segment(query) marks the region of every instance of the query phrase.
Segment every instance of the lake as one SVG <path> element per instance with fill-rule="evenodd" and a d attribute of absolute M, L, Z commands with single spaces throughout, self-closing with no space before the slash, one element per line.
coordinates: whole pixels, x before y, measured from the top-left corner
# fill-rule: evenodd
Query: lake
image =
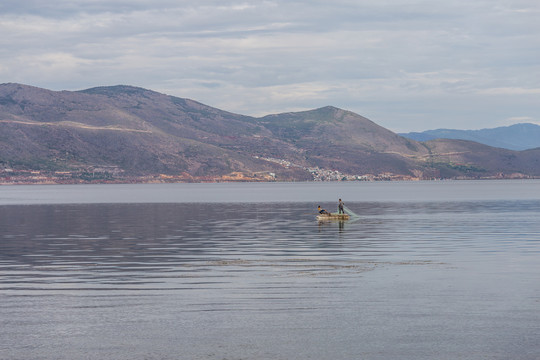
<path fill-rule="evenodd" d="M 348 183 L 284 183 L 2 186 L 0 192 L 0 359 L 411 359 L 540 359 L 540 180 L 514 181 L 471 181 Z M 343 222 L 317 222 L 316 205 L 336 212 L 338 197 L 359 217 Z"/>

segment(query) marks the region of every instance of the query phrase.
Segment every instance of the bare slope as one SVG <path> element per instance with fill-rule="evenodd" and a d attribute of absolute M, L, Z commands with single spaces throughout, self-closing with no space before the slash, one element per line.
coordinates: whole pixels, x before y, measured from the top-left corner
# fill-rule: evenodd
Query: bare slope
<path fill-rule="evenodd" d="M 125 86 L 98 88 L 77 92 L 57 92 L 16 84 L 0 85 L 0 159 L 9 166 L 43 170 L 70 170 L 93 166 L 115 166 L 130 175 L 189 173 L 194 176 L 210 176 L 226 174 L 235 171 L 279 171 L 284 178 L 301 176 L 279 166 L 227 148 L 235 142 L 235 138 L 249 136 L 257 132 L 257 127 L 243 120 L 241 116 L 214 109 L 190 100 L 176 98 L 143 89 Z"/>
<path fill-rule="evenodd" d="M 303 151 L 306 163 L 312 166 L 320 166 L 326 168 L 335 168 L 347 173 L 358 174 L 376 174 L 386 172 L 410 175 L 412 169 L 420 168 L 414 160 L 417 156 L 428 154 L 428 150 L 425 146 L 415 141 L 406 139 L 374 123 L 366 118 L 351 112 L 329 106 L 322 108 L 305 112 L 287 113 L 266 116 L 256 121 L 271 131 L 274 136 L 283 141 L 293 144 Z"/>
<path fill-rule="evenodd" d="M 388 173 L 401 176 L 436 177 L 481 177 L 519 173 L 539 176 L 538 151 L 519 152 L 488 147 L 471 142 L 451 140 L 439 140 L 422 143 L 404 138 L 357 114 L 332 107 L 326 107 L 310 111 L 279 114 L 256 118 L 226 112 L 191 100 L 174 97 L 148 90 L 129 86 L 100 87 L 76 92 L 64 91 L 57 92 L 18 84 L 2 84 L 0 88 L 0 167 L 52 171 L 89 169 L 108 166 L 123 174 L 136 176 L 161 174 L 172 175 L 184 174 L 197 177 L 215 177 L 237 172 L 249 174 L 264 173 L 276 173 L 279 180 L 307 180 L 312 178 L 307 169 L 316 167 L 359 175 Z"/>

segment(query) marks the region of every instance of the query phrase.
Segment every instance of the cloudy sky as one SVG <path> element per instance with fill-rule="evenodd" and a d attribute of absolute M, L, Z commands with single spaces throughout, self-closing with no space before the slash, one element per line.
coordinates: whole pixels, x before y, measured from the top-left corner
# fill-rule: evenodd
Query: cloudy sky
<path fill-rule="evenodd" d="M 478 129 L 522 122 L 540 122 L 540 2 L 536 0 L 332 0 L 265 0 L 257 1 L 209 0 L 54 0 L 1 0 L 0 8 L 0 83 L 15 82 L 56 90 L 80 90 L 96 86 L 124 84 L 138 86 L 176 96 L 189 98 L 235 113 L 258 116 L 274 113 L 311 109 L 331 105 L 356 112 L 393 131 L 414 131 L 438 128 Z"/>

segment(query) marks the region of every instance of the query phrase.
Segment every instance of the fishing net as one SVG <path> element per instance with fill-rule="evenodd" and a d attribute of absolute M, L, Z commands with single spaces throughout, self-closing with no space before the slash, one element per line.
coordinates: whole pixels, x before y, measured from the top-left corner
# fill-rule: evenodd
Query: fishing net
<path fill-rule="evenodd" d="M 348 213 L 352 219 L 355 219 L 360 218 L 360 215 L 357 214 L 351 210 L 351 209 L 344 205 L 343 207 L 347 214 Z"/>

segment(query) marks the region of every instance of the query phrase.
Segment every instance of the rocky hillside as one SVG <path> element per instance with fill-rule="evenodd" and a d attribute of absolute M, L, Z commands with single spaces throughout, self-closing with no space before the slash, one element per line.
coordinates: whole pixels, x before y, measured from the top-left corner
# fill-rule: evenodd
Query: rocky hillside
<path fill-rule="evenodd" d="M 326 107 L 310 111 L 278 114 L 257 118 L 230 113 L 190 100 L 170 96 L 144 89 L 127 86 L 100 87 L 76 92 L 64 91 L 57 92 L 18 84 L 2 84 L 0 88 L 0 177 L 6 181 L 26 176 L 53 182 L 102 181 L 175 181 L 256 180 L 371 179 L 432 178 L 437 177 L 507 177 L 540 175 L 539 150 L 524 152 L 496 149 L 471 142 L 448 140 L 436 140 L 423 143 L 402 137 L 357 114 L 332 107 Z"/>

